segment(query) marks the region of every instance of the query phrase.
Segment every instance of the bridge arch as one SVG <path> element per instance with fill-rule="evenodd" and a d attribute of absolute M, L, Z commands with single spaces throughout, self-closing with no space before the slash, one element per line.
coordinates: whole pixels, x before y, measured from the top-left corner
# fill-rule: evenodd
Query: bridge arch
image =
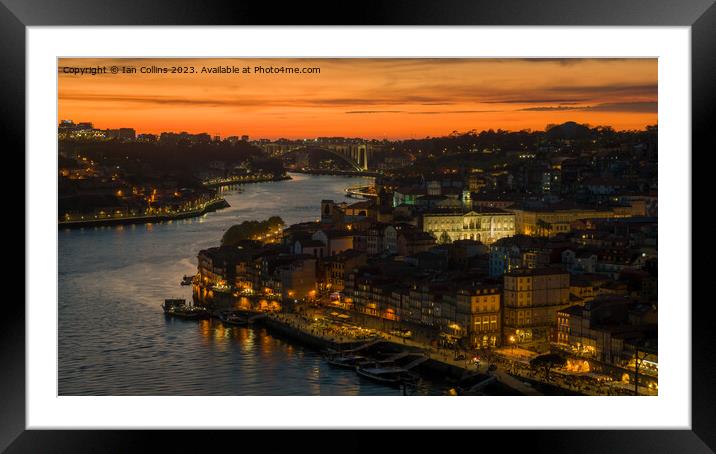
<path fill-rule="evenodd" d="M 320 151 L 328 153 L 336 157 L 349 164 L 354 170 L 359 171 L 367 170 L 367 151 L 365 148 L 361 151 L 364 153 L 361 162 L 353 158 L 352 153 L 349 155 L 337 150 L 325 147 L 317 146 L 302 146 L 290 149 L 282 153 L 282 156 L 293 153 L 302 152 Z"/>

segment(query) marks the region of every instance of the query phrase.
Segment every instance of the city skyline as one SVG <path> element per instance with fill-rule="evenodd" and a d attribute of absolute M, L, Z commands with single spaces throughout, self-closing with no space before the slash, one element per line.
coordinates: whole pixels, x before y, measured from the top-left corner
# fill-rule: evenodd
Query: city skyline
<path fill-rule="evenodd" d="M 205 132 L 223 137 L 246 134 L 253 138 L 292 139 L 338 136 L 393 140 L 442 136 L 458 131 L 545 129 L 546 125 L 574 121 L 592 126 L 611 126 L 618 130 L 644 129 L 648 125 L 657 124 L 657 59 L 226 59 L 59 59 L 59 81 L 58 120 L 92 121 L 98 129 L 132 127 L 139 133 L 158 133 L 167 131 L 196 133 Z M 196 74 L 135 73 L 76 75 L 63 72 L 64 67 L 114 66 L 139 68 L 184 66 L 197 68 Z M 219 66 L 320 68 L 319 74 L 222 74 L 197 72 L 203 67 L 214 68 Z"/>
<path fill-rule="evenodd" d="M 200 395 L 659 396 L 658 221 L 658 141 L 656 60 L 251 60 L 61 60 L 57 135 L 58 191 L 58 395 Z"/>

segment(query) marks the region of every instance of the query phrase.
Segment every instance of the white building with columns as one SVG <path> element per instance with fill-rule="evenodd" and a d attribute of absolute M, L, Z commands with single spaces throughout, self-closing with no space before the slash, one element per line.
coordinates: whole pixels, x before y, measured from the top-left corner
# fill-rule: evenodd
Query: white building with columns
<path fill-rule="evenodd" d="M 451 242 L 456 240 L 467 239 L 480 241 L 484 244 L 490 244 L 499 239 L 515 235 L 515 214 L 491 207 L 488 211 L 448 212 L 426 212 L 422 214 L 422 230 L 433 234 L 440 241 L 447 237 Z"/>

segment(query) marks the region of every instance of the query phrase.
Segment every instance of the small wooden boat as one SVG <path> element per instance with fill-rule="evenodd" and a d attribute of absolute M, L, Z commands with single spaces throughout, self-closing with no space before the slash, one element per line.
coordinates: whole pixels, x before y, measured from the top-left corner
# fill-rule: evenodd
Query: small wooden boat
<path fill-rule="evenodd" d="M 247 316 L 243 316 L 233 312 L 225 313 L 227 312 L 223 312 L 219 314 L 219 318 L 221 322 L 229 325 L 242 326 L 249 324 L 249 320 Z"/>

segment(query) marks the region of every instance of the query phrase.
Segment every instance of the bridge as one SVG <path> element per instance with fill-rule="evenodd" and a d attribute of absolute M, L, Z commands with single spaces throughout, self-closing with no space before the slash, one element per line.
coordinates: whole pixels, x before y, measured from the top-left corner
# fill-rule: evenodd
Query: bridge
<path fill-rule="evenodd" d="M 262 148 L 275 156 L 284 156 L 294 153 L 320 151 L 328 153 L 340 159 L 351 166 L 353 170 L 360 171 L 364 171 L 368 170 L 368 159 L 369 153 L 367 144 L 332 144 L 310 145 L 300 145 L 296 146 L 290 145 L 268 144 Z"/>

